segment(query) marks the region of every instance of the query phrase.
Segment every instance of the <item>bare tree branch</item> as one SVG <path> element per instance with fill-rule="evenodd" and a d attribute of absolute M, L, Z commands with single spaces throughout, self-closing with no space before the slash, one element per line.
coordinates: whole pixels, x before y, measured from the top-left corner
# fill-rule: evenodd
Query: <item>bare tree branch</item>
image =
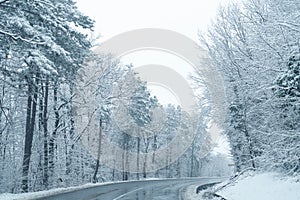
<path fill-rule="evenodd" d="M 43 42 L 39 41 L 35 41 L 33 40 L 24 38 L 16 34 L 11 33 L 1 30 L 0 29 L 0 34 L 6 35 L 14 39 L 15 40 L 19 40 L 32 44 L 37 44 L 41 45 L 45 44 L 44 40 Z"/>
<path fill-rule="evenodd" d="M 1 2 L 0 0 L 0 4 L 2 4 L 9 1 L 10 0 L 2 0 Z"/>

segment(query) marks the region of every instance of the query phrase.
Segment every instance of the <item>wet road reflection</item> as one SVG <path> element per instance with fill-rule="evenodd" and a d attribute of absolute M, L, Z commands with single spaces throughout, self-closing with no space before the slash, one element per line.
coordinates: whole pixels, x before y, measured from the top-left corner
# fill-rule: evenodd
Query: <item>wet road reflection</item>
<path fill-rule="evenodd" d="M 40 198 L 40 200 L 55 200 L 59 199 L 68 200 L 154 200 L 173 200 L 180 199 L 181 194 L 181 190 L 190 185 L 196 184 L 200 186 L 201 185 L 218 182 L 221 180 L 225 180 L 225 178 L 185 178 L 181 179 L 168 179 L 152 180 L 130 181 L 126 182 L 110 183 L 102 185 L 95 185 L 87 188 L 71 191 L 65 192 L 58 194 L 54 194 L 47 197 Z"/>

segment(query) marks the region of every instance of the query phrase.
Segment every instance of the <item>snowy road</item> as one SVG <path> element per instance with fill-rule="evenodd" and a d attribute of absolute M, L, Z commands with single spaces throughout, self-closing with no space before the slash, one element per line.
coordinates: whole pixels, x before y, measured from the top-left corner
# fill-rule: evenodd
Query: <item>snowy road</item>
<path fill-rule="evenodd" d="M 197 184 L 202 185 L 211 183 L 218 182 L 225 179 L 215 178 L 188 178 L 184 179 L 175 179 L 153 180 L 147 180 L 126 182 L 114 183 L 107 184 L 105 185 L 95 186 L 70 192 L 63 193 L 54 195 L 47 197 L 41 198 L 44 200 L 55 200 L 59 199 L 68 200 L 142 200 L 146 199 L 153 200 L 151 199 L 160 200 L 171 200 L 182 199 L 182 191 L 188 186 L 193 184 Z"/>

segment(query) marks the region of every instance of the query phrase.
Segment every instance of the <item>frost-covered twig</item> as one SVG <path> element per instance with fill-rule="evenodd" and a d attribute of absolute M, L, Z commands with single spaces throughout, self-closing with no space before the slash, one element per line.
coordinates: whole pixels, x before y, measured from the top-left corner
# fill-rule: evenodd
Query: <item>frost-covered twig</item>
<path fill-rule="evenodd" d="M 14 39 L 15 40 L 21 40 L 28 43 L 33 44 L 37 44 L 41 45 L 45 44 L 45 42 L 35 41 L 27 39 L 24 38 L 18 35 L 14 34 L 1 30 L 0 29 L 0 34 L 6 35 Z"/>
<path fill-rule="evenodd" d="M 2 0 L 1 2 L 0 0 L 0 4 L 2 4 L 10 0 Z"/>

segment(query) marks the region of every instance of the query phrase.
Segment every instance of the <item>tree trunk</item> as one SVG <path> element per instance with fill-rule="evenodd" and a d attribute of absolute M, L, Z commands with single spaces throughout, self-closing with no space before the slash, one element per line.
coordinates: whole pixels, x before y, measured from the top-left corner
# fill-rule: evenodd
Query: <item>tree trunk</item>
<path fill-rule="evenodd" d="M 145 149 L 145 159 L 143 165 L 143 178 L 146 178 L 147 176 L 147 170 L 146 172 L 147 166 L 147 162 L 148 152 L 150 144 L 150 142 L 149 137 L 148 139 L 145 135 L 144 139 Z"/>
<path fill-rule="evenodd" d="M 194 142 L 192 143 L 191 156 L 191 164 L 190 173 L 190 177 L 193 177 L 194 165 Z"/>
<path fill-rule="evenodd" d="M 139 179 L 139 168 L 140 156 L 139 158 L 140 154 L 140 137 L 138 137 L 137 140 L 137 172 L 136 177 L 138 181 Z"/>
<path fill-rule="evenodd" d="M 66 175 L 70 175 L 72 170 L 72 166 L 74 154 L 74 144 L 73 144 L 70 146 L 67 145 L 67 136 L 66 133 L 64 137 L 65 137 L 66 151 Z M 74 133 L 75 127 L 74 116 L 73 107 L 73 103 L 72 99 L 70 101 L 69 113 L 68 114 L 70 117 L 71 129 L 70 127 L 69 135 L 72 142 L 74 142 Z M 74 93 L 74 87 L 72 81 L 70 84 L 70 90 L 71 98 L 73 98 L 72 97 Z"/>
<path fill-rule="evenodd" d="M 58 96 L 57 92 L 58 92 L 57 84 L 56 82 L 53 91 L 54 108 L 53 106 L 55 118 L 54 129 L 52 133 L 52 135 L 49 142 L 49 163 L 50 175 L 53 176 L 54 174 L 54 165 L 55 149 L 55 145 L 57 133 L 57 131 L 59 127 L 59 119 L 58 102 Z"/>
<path fill-rule="evenodd" d="M 45 88 L 44 93 L 44 99 L 43 112 L 42 121 L 44 136 L 44 170 L 43 183 L 46 189 L 48 188 L 48 151 L 48 93 L 49 91 L 48 80 L 46 80 Z"/>
<path fill-rule="evenodd" d="M 34 131 L 35 121 L 37 102 L 37 80 L 35 84 L 33 84 L 28 81 L 28 90 L 27 107 L 27 111 L 25 137 L 25 143 L 23 161 L 22 167 L 23 165 L 22 174 L 22 188 L 23 192 L 28 192 L 29 169 L 29 168 L 32 149 L 32 144 Z"/>
<path fill-rule="evenodd" d="M 248 146 L 250 158 L 251 160 L 251 164 L 254 169 L 256 168 L 255 162 L 254 158 L 255 159 L 254 151 L 253 142 L 248 131 L 246 119 L 247 119 L 247 113 L 246 108 L 245 110 L 246 105 L 242 106 L 244 107 L 243 112 L 244 120 L 243 118 L 244 131 L 247 141 L 249 146 Z"/>
<path fill-rule="evenodd" d="M 97 158 L 96 165 L 93 177 L 93 183 L 96 183 L 97 181 L 97 176 L 96 178 L 98 171 L 100 162 L 101 146 L 102 129 L 102 121 L 100 118 L 99 125 L 99 134 L 98 143 L 98 147 Z"/>
<path fill-rule="evenodd" d="M 251 160 L 251 164 L 254 169 L 256 168 L 255 162 L 254 159 L 255 159 L 253 150 L 253 146 L 250 136 L 246 127 L 245 126 L 245 135 L 247 139 L 248 144 L 249 142 L 249 148 L 248 146 L 250 158 Z M 245 125 L 246 126 L 246 122 Z"/>

